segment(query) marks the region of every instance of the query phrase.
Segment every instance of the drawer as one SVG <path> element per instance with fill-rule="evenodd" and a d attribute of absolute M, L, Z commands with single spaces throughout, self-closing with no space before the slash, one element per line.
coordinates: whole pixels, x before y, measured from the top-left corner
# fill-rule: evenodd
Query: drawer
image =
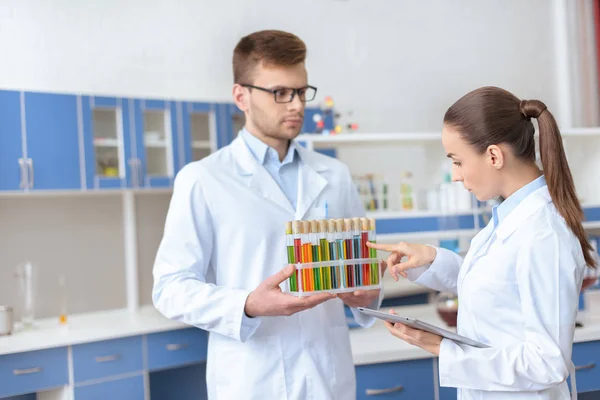
<path fill-rule="evenodd" d="M 433 359 L 424 359 L 420 360 L 416 360 L 356 366 L 357 391 L 357 399 L 434 399 L 434 363 Z"/>
<path fill-rule="evenodd" d="M 148 370 L 153 370 L 169 368 L 194 363 L 202 362 L 206 360 L 207 350 L 207 340 L 208 336 L 207 332 L 196 328 L 188 328 L 179 330 L 151 334 L 147 336 L 148 356 Z"/>
<path fill-rule="evenodd" d="M 573 350 L 572 359 L 576 369 L 576 380 L 578 392 L 582 392 L 594 390 L 600 390 L 600 341 L 594 341 L 590 342 L 584 342 L 574 343 Z"/>
<path fill-rule="evenodd" d="M 457 389 L 452 387 L 439 387 L 439 400 L 456 400 L 457 398 Z"/>
<path fill-rule="evenodd" d="M 143 371 L 143 365 L 142 336 L 137 336 L 83 344 L 72 346 L 74 381 L 79 382 L 139 371 Z"/>
<path fill-rule="evenodd" d="M 121 379 L 108 381 L 100 383 L 74 387 L 74 400 L 144 400 L 144 380 L 142 375 Z"/>
<path fill-rule="evenodd" d="M 30 393 L 45 389 L 60 387 L 68 384 L 68 352 L 66 347 L 27 352 L 0 356 L 0 397 L 26 393 Z"/>

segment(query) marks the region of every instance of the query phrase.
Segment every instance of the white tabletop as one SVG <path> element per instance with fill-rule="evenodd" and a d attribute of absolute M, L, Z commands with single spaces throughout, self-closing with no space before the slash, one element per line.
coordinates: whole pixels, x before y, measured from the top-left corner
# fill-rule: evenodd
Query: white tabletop
<path fill-rule="evenodd" d="M 0 355 L 10 354 L 112 339 L 140 335 L 185 328 L 187 325 L 169 320 L 163 316 L 151 306 L 146 306 L 135 312 L 124 310 L 108 311 L 69 316 L 68 327 L 60 327 L 57 318 L 36 321 L 36 328 L 26 331 L 15 331 L 13 335 L 0 337 Z M 359 328 L 351 329 L 350 334 L 353 357 L 355 365 L 428 358 L 433 357 L 430 353 L 408 344 L 396 338 L 389 333 L 381 321 L 377 320 L 371 328 L 365 329 Z M 585 325 L 575 331 L 575 342 L 600 340 L 600 292 L 588 295 L 588 308 L 577 319 Z M 444 323 L 438 316 L 433 305 L 417 305 L 394 308 L 399 314 L 411 316 L 444 328 Z"/>

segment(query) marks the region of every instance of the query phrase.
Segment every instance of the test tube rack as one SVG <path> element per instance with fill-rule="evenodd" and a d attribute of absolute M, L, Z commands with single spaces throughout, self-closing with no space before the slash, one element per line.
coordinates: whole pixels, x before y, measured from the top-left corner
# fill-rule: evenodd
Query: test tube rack
<path fill-rule="evenodd" d="M 307 296 L 323 292 L 340 293 L 362 290 L 382 289 L 381 283 L 382 273 L 376 250 L 367 247 L 367 241 L 375 242 L 375 220 L 364 218 L 336 219 L 304 221 L 288 221 L 286 225 L 287 265 L 293 264 L 296 269 L 293 274 L 286 282 L 285 288 L 288 293 L 298 296 Z"/>

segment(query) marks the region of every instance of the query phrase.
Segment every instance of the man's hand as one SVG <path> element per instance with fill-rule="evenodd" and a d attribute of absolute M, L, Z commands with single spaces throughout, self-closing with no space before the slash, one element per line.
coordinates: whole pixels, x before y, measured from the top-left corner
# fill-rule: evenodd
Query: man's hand
<path fill-rule="evenodd" d="M 335 294 L 328 293 L 324 293 L 303 297 L 298 297 L 282 292 L 279 285 L 291 276 L 295 272 L 295 268 L 290 265 L 273 275 L 264 280 L 247 298 L 244 310 L 247 316 L 251 317 L 264 316 L 289 316 L 303 310 L 309 309 L 330 299 L 336 298 Z"/>
<path fill-rule="evenodd" d="M 348 306 L 352 308 L 361 307 L 367 307 L 372 304 L 374 300 L 378 299 L 380 294 L 380 289 L 376 289 L 372 290 L 357 290 L 353 292 L 341 293 L 337 296 Z M 382 278 L 387 267 L 386 261 L 382 261 L 380 265 L 381 271 L 380 275 Z"/>

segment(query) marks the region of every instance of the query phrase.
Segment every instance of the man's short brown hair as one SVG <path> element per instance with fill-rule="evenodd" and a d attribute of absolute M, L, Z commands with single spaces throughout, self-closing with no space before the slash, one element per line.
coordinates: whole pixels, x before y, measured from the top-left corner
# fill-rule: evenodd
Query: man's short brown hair
<path fill-rule="evenodd" d="M 248 35 L 242 38 L 235 47 L 233 55 L 233 65 L 234 83 L 243 84 L 251 84 L 251 75 L 256 66 L 262 63 L 268 66 L 291 66 L 304 62 L 306 58 L 306 45 L 301 39 L 290 33 L 277 30 L 263 30 Z"/>

